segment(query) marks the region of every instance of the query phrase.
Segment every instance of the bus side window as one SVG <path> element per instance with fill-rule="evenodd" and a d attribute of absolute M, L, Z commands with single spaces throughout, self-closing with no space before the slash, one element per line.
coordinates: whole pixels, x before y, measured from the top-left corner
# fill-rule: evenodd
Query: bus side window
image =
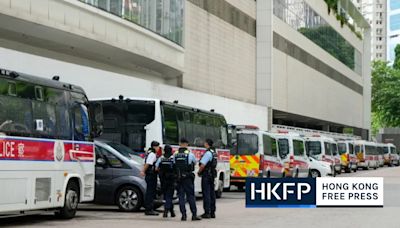
<path fill-rule="evenodd" d="M 279 149 L 279 154 L 282 159 L 286 158 L 289 153 L 289 143 L 287 139 L 279 139 L 278 143 Z"/>
<path fill-rule="evenodd" d="M 89 139 L 89 132 L 90 134 L 89 125 L 89 121 L 88 114 L 86 106 L 79 104 L 80 105 L 75 105 L 73 112 L 74 116 L 74 140 L 81 141 L 88 141 Z"/>

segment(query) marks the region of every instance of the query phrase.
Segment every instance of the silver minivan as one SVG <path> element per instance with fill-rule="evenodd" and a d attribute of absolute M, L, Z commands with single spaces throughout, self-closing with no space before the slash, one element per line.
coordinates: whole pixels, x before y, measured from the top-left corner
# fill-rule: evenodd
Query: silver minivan
<path fill-rule="evenodd" d="M 107 141 L 95 141 L 96 162 L 95 173 L 95 198 L 94 202 L 98 204 L 111 205 L 117 205 L 121 211 L 129 212 L 134 211 L 139 211 L 143 205 L 145 190 L 146 192 L 146 183 L 144 179 L 140 174 L 144 163 L 144 159 L 137 155 L 127 147 L 121 144 Z M 162 200 L 157 200 L 154 205 L 158 207 L 162 205 Z"/>

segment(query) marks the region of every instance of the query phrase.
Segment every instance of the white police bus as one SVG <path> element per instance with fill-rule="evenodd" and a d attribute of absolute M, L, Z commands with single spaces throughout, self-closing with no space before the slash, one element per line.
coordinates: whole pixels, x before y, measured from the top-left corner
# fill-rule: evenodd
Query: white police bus
<path fill-rule="evenodd" d="M 101 127 L 102 117 L 101 105 L 97 107 L 97 113 L 88 111 L 89 103 L 82 88 L 72 85 L 59 82 L 57 77 L 50 80 L 0 69 L 0 184 L 1 188 L 0 201 L 0 213 L 10 215 L 27 211 L 55 209 L 58 216 L 65 218 L 72 218 L 75 214 L 79 202 L 93 201 L 94 195 L 94 147 L 92 140 Z"/>
<path fill-rule="evenodd" d="M 230 152 L 228 148 L 227 131 L 227 125 L 224 116 L 211 111 L 206 111 L 177 104 L 177 102 L 167 102 L 156 99 L 138 98 L 125 98 L 121 96 L 117 98 L 94 99 L 93 102 L 99 102 L 103 106 L 104 122 L 104 131 L 101 138 L 109 141 L 121 143 L 127 146 L 135 152 L 142 153 L 148 148 L 153 140 L 159 141 L 162 145 L 168 144 L 172 146 L 174 150 L 178 149 L 179 139 L 183 137 L 189 141 L 190 150 L 194 153 L 198 161 L 205 151 L 204 142 L 206 138 L 212 139 L 216 148 L 218 156 L 218 163 L 217 167 L 218 175 L 216 179 L 216 187 L 217 197 L 220 197 L 224 188 L 229 188 L 230 182 L 230 163 L 229 165 Z M 195 184 L 195 192 L 198 194 L 201 190 L 201 184 L 200 179 L 196 175 Z"/>

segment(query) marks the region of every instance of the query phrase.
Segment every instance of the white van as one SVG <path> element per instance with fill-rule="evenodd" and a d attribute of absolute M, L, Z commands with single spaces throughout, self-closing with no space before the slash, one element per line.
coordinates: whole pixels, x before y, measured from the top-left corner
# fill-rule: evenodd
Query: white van
<path fill-rule="evenodd" d="M 287 177 L 300 177 L 304 178 L 309 177 L 310 169 L 308 157 L 307 158 L 305 147 L 305 143 L 304 139 L 297 135 L 289 133 L 290 134 L 276 134 L 274 135 L 278 142 L 279 152 L 285 168 L 285 172 Z"/>
<path fill-rule="evenodd" d="M 385 163 L 384 157 L 385 153 L 385 149 L 386 145 L 382 143 L 377 143 L 378 159 L 378 161 L 379 167 L 383 167 Z"/>
<path fill-rule="evenodd" d="M 362 140 L 358 140 L 360 141 L 355 141 L 355 152 L 359 161 L 358 167 L 362 168 L 366 170 L 370 169 L 371 168 L 377 169 L 379 165 L 378 156 L 378 152 L 376 143 Z"/>
<path fill-rule="evenodd" d="M 396 150 L 396 146 L 394 144 L 388 143 L 390 144 L 383 144 L 385 145 L 384 150 L 384 164 L 389 166 L 393 166 L 394 165 L 399 166 L 399 155 Z"/>
<path fill-rule="evenodd" d="M 307 153 L 309 156 L 321 161 L 325 161 L 331 163 L 333 170 L 333 175 L 340 174 L 341 172 L 341 165 L 340 156 L 338 152 L 338 147 L 336 141 L 331 138 L 323 136 L 320 136 L 316 137 L 310 137 L 306 138 L 306 143 Z"/>

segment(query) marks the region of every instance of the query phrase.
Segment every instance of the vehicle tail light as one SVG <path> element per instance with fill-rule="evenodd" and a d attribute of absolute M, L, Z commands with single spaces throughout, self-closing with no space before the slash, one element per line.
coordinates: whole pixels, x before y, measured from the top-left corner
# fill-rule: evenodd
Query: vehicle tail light
<path fill-rule="evenodd" d="M 351 155 L 347 154 L 347 161 L 350 161 L 350 156 Z"/>
<path fill-rule="evenodd" d="M 291 154 L 290 159 L 289 166 L 290 168 L 294 167 L 294 156 L 292 155 Z"/>
<path fill-rule="evenodd" d="M 260 171 L 263 171 L 265 167 L 264 162 L 264 155 L 260 155 L 260 158 L 259 163 L 260 161 L 259 167 Z"/>

